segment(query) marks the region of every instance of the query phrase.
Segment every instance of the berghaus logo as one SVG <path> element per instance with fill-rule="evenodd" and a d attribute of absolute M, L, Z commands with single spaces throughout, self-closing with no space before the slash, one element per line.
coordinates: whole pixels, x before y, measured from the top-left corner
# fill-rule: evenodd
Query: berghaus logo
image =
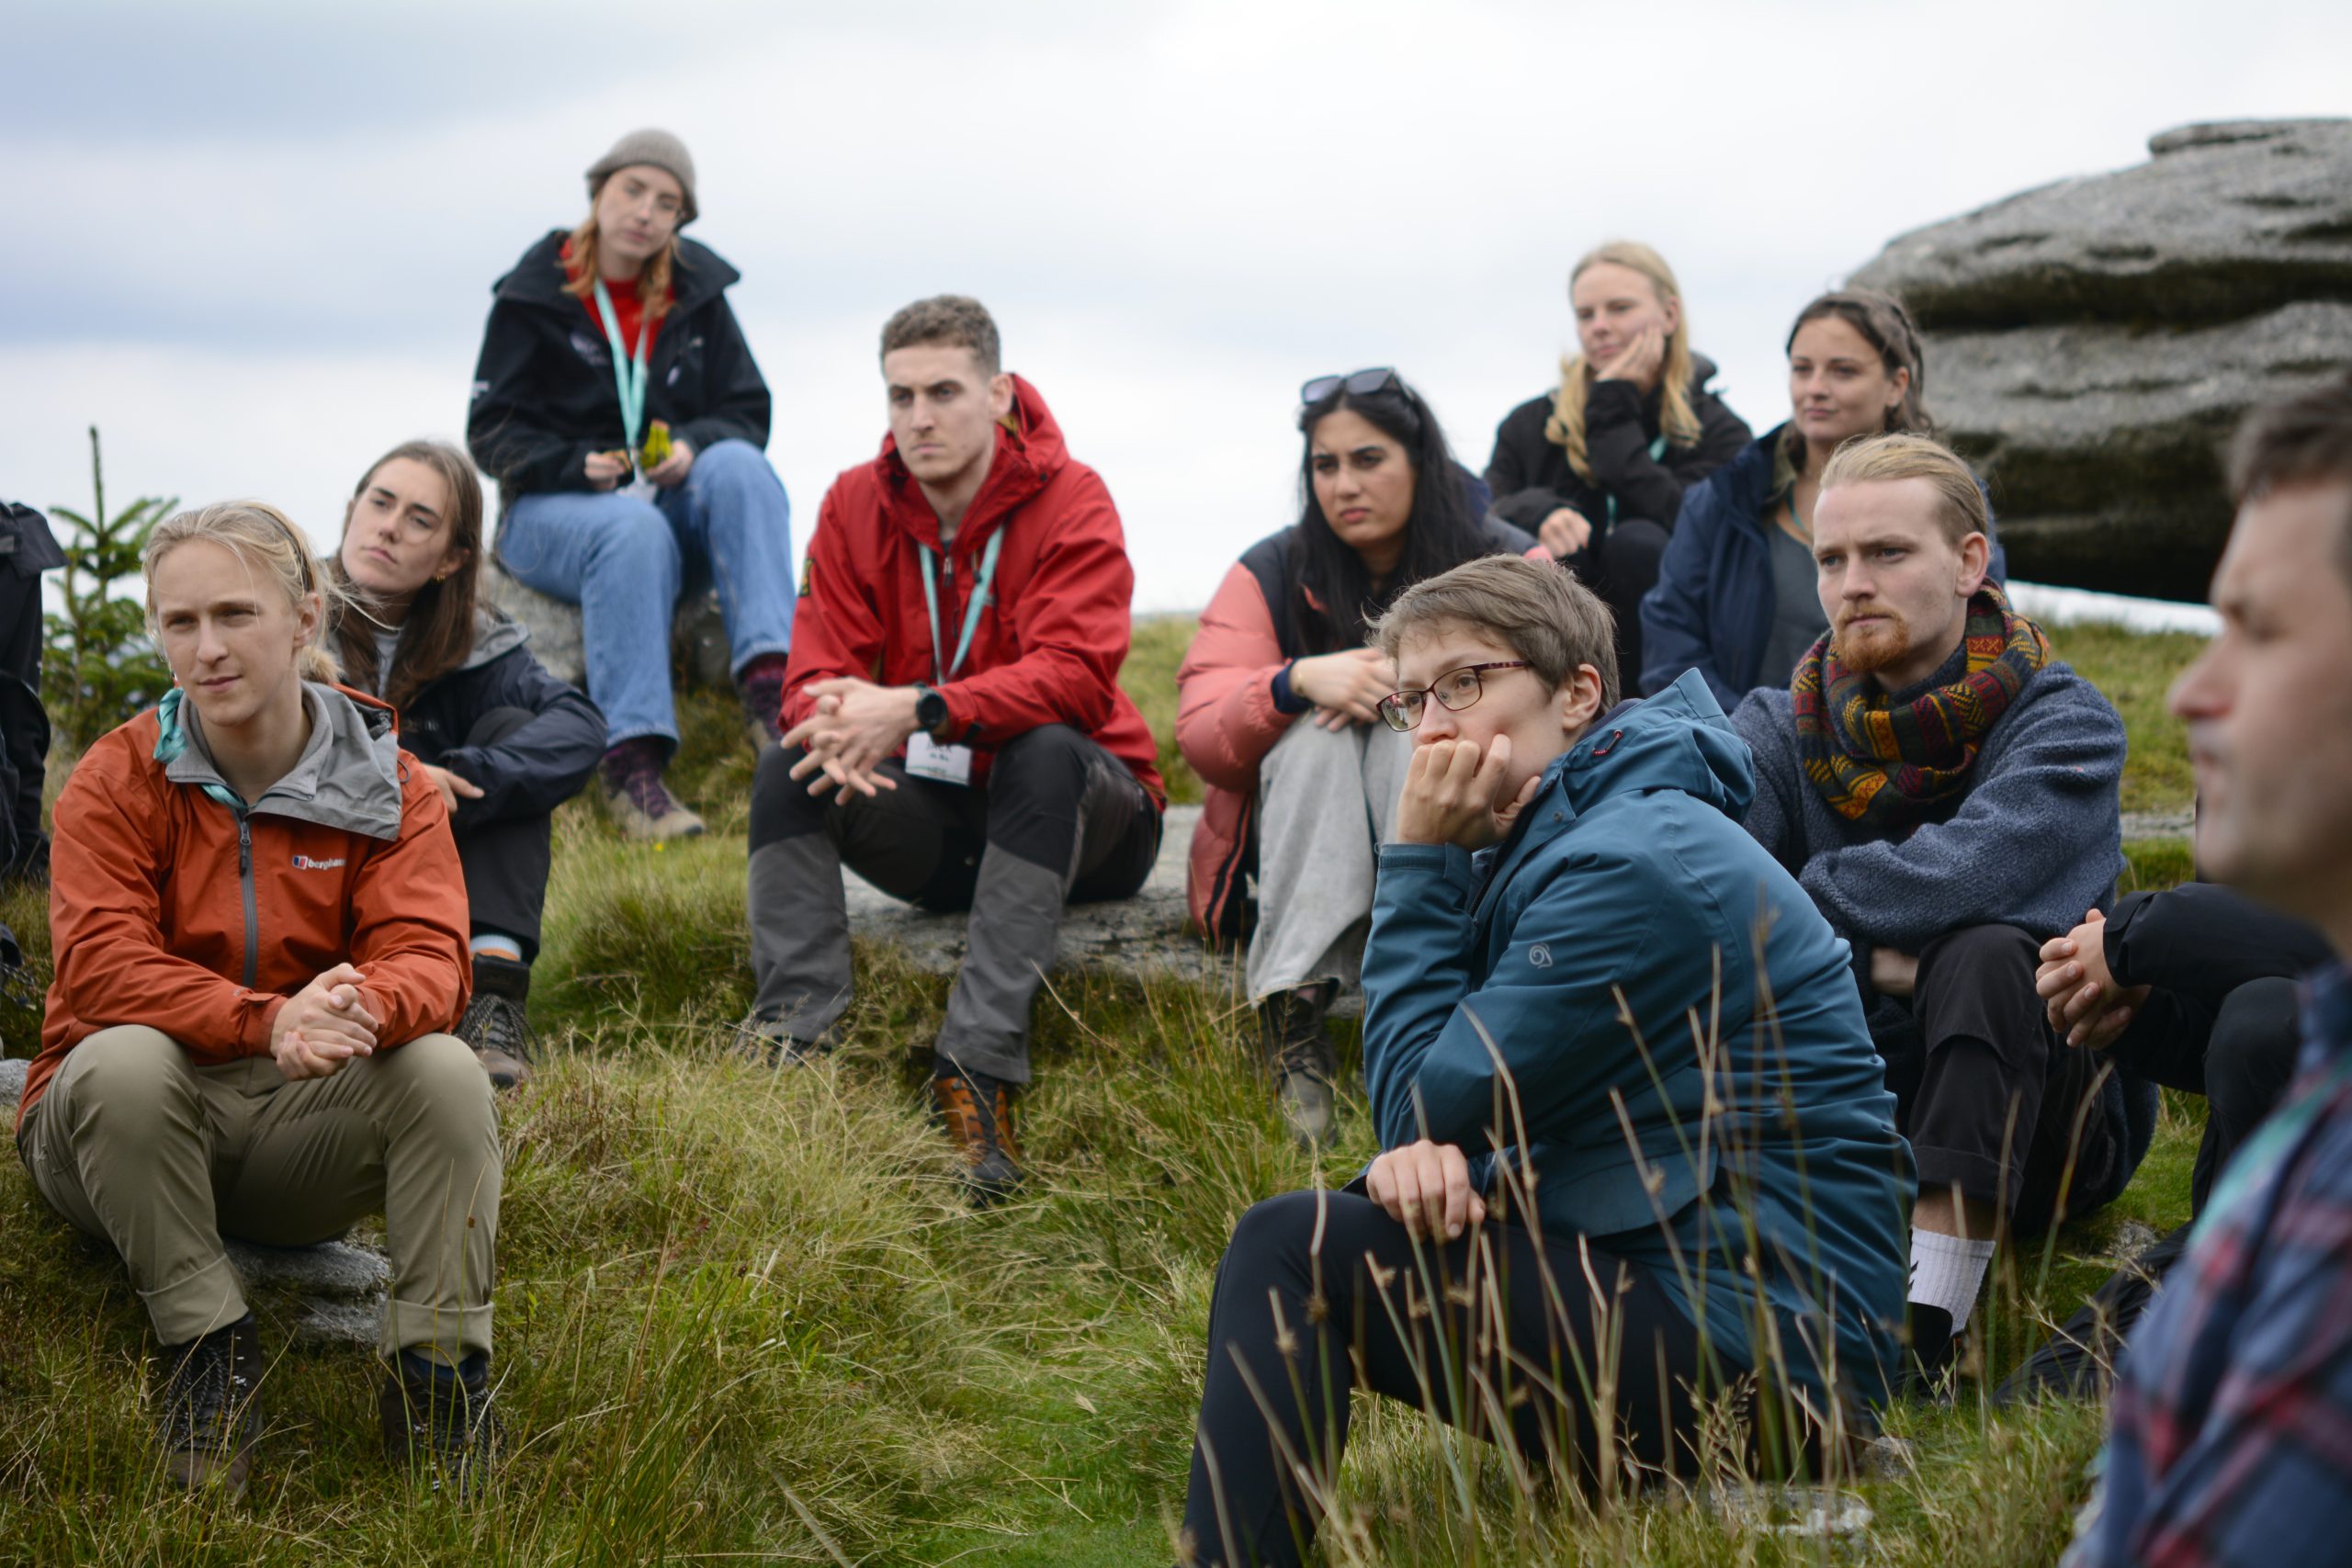
<path fill-rule="evenodd" d="M 296 852 L 291 859 L 292 867 L 300 870 L 329 870 L 345 867 L 346 860 L 340 857 L 321 859 Z"/>

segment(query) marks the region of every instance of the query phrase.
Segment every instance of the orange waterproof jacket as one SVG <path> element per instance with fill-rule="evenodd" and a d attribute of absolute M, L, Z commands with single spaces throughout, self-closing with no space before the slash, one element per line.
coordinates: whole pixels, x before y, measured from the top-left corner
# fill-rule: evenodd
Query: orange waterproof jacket
<path fill-rule="evenodd" d="M 386 1047 L 454 1026 L 469 998 L 469 905 L 446 806 L 438 791 L 397 742 L 390 708 L 340 686 L 305 685 L 313 732 L 297 766 L 242 812 L 204 748 L 199 727 L 174 697 L 101 738 L 77 763 L 55 806 L 50 924 L 55 962 L 39 1056 L 30 1068 L 18 1120 L 36 1104 L 68 1051 L 98 1029 L 138 1023 L 163 1031 L 206 1066 L 268 1053 L 273 1021 L 283 1002 L 336 963 L 350 962 L 367 976 L 360 991 Z"/>

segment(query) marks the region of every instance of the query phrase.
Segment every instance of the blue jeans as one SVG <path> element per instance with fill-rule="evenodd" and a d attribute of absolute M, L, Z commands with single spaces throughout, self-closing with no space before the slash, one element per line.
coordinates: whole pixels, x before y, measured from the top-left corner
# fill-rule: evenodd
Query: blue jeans
<path fill-rule="evenodd" d="M 783 486 L 762 452 L 743 441 L 727 440 L 698 453 L 684 482 L 660 491 L 654 501 L 615 492 L 546 492 L 517 497 L 500 523 L 494 547 L 514 576 L 534 590 L 581 606 L 588 692 L 608 717 L 607 747 L 648 735 L 663 739 L 674 750 L 678 733 L 669 675 L 672 623 L 687 568 L 707 572 L 717 588 L 729 644 L 729 670 L 738 673 L 755 657 L 787 651 L 796 601 L 791 568 L 789 502 Z"/>

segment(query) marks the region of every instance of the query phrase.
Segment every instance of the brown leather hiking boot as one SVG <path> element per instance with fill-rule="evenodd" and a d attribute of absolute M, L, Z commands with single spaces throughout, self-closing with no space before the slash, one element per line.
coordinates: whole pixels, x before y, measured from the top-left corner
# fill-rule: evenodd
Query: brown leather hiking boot
<path fill-rule="evenodd" d="M 931 1082 L 933 1105 L 967 1168 L 963 1180 L 975 1207 L 987 1207 L 1013 1195 L 1026 1180 L 1014 1134 L 1013 1104 L 1017 1086 L 984 1075 L 944 1068 Z"/>
<path fill-rule="evenodd" d="M 497 1090 L 508 1090 L 530 1080 L 534 1040 L 526 1014 L 530 972 L 529 965 L 492 953 L 478 953 L 473 957 L 474 991 L 466 1012 L 455 1032 L 474 1050 Z"/>
<path fill-rule="evenodd" d="M 161 1351 L 154 1365 L 155 1419 L 167 1478 L 191 1493 L 218 1485 L 233 1500 L 243 1496 L 262 1423 L 256 1391 L 262 1367 L 257 1327 L 250 1314 L 239 1323 Z"/>

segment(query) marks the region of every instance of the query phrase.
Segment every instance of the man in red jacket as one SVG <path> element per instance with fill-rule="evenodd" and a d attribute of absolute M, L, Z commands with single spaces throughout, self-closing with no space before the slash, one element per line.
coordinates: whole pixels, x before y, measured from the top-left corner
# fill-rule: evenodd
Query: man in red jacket
<path fill-rule="evenodd" d="M 878 886 L 930 910 L 971 910 L 968 946 L 937 1043 L 933 1095 L 979 1204 L 1008 1195 L 1022 1180 L 1011 1106 L 1026 1081 L 1029 1006 L 1055 953 L 1065 901 L 1131 897 L 1156 860 L 1165 796 L 1149 728 L 1115 682 L 1129 645 L 1132 574 L 1115 507 L 1097 474 L 1068 457 L 1060 430 L 1034 388 L 1001 369 L 998 329 L 978 300 L 945 295 L 907 306 L 887 322 L 880 342 L 891 429 L 876 460 L 842 473 L 826 497 L 808 551 L 782 715 L 784 746 L 763 756 L 753 788 L 748 898 L 756 1002 L 746 1029 L 775 1066 L 793 1065 L 825 1048 L 853 989 L 842 862 Z"/>

